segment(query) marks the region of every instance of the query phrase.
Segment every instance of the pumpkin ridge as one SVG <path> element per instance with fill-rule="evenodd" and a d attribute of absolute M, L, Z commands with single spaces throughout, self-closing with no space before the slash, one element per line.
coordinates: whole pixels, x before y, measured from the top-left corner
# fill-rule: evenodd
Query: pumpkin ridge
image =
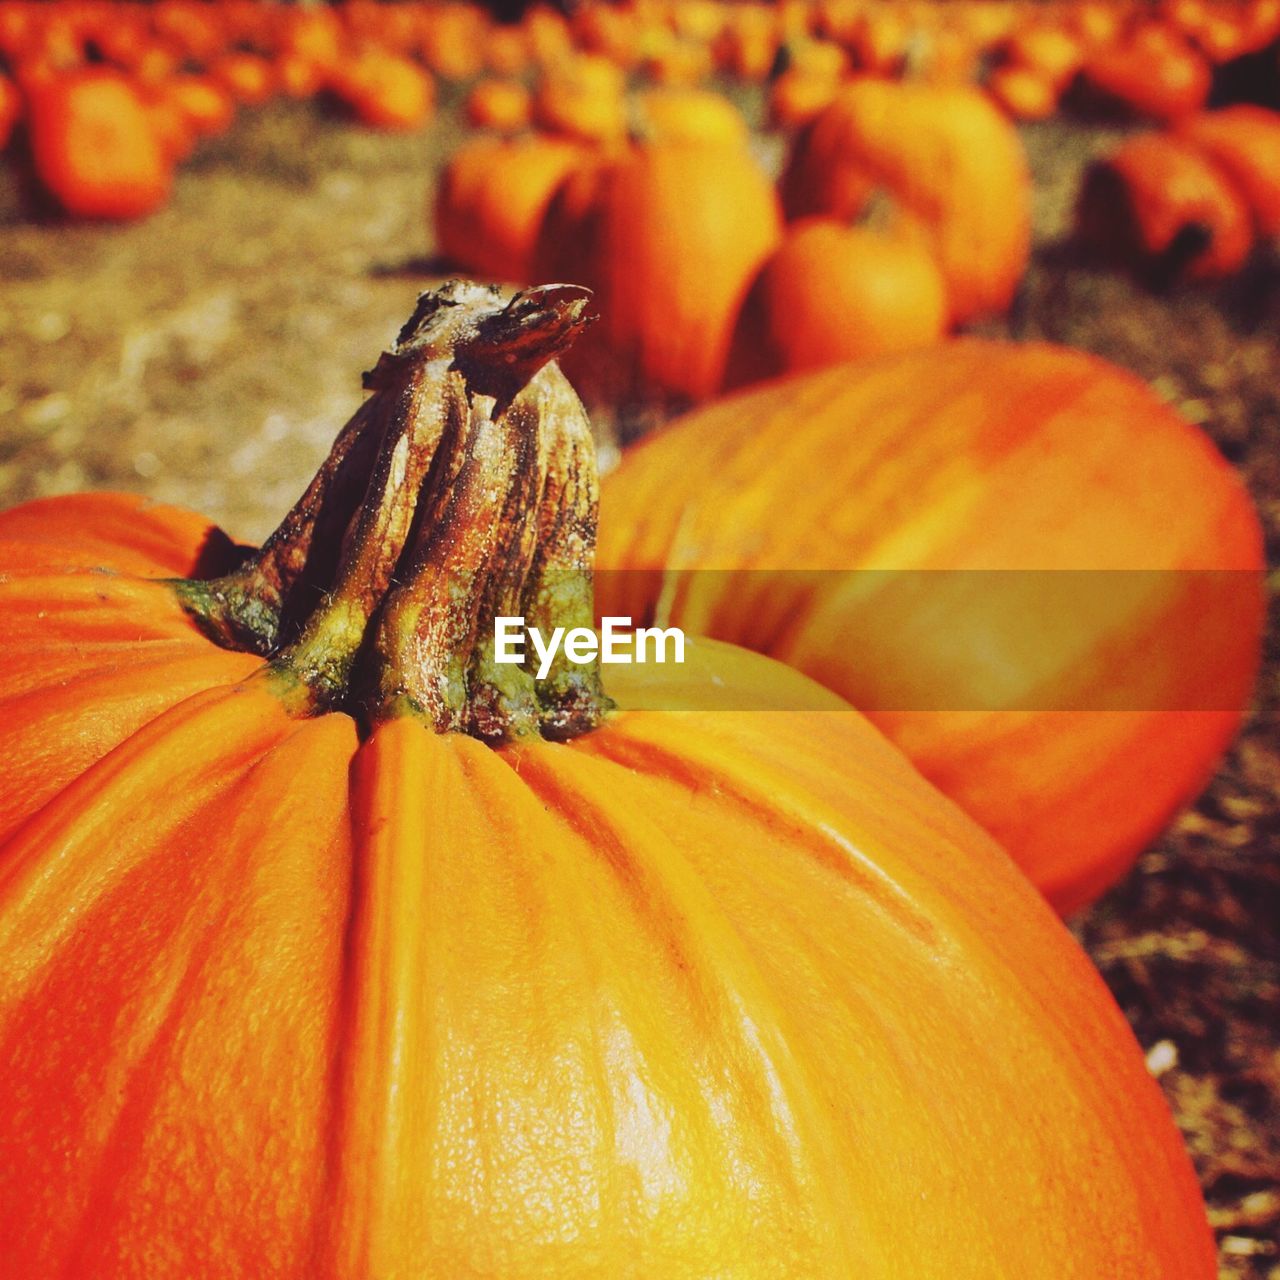
<path fill-rule="evenodd" d="M 582 745 L 589 754 L 600 756 L 621 767 L 678 780 L 696 794 L 708 784 L 769 824 L 778 825 L 780 810 L 789 834 L 789 845 L 801 844 L 814 861 L 891 916 L 902 929 L 933 950 L 941 944 L 941 935 L 930 919 L 914 907 L 910 894 L 871 859 L 838 833 L 835 814 L 820 816 L 806 809 L 784 775 L 767 768 L 758 758 L 740 758 L 732 746 L 717 739 L 716 749 L 694 749 L 676 728 L 667 741 L 657 721 L 634 711 L 620 716 L 614 731 L 594 736 Z M 886 773 L 876 774 L 879 786 L 892 785 Z M 825 713 L 846 716 L 859 715 L 851 710 Z M 788 712 L 770 712 L 784 717 Z"/>
<path fill-rule="evenodd" d="M 69 1159 L 63 1181 L 80 1183 L 75 1220 L 60 1218 L 64 1239 L 44 1238 L 40 1247 L 58 1251 L 60 1275 L 116 1274 L 123 1261 L 102 1256 L 105 1242 L 127 1235 L 129 1215 L 140 1197 L 125 1190 L 137 1187 L 158 1214 L 174 1211 L 170 1180 L 199 1180 L 215 1111 L 240 1094 L 257 1094 L 262 1086 L 237 1074 L 204 1084 L 204 1094 L 192 1094 L 186 1077 L 197 1049 L 201 1011 L 223 1011 L 238 998 L 251 1010 L 264 983 L 292 962 L 295 972 L 312 972 L 317 956 L 287 956 L 279 915 L 264 916 L 258 896 L 278 884 L 278 865 L 263 885 L 264 858 L 290 842 L 315 843 L 316 807 L 299 787 L 284 808 L 305 809 L 309 823 L 274 824 L 276 834 L 264 844 L 262 828 L 286 781 L 297 775 L 300 756 L 318 736 L 334 741 L 345 732 L 340 717 L 316 722 L 286 722 L 285 735 L 237 763 L 225 785 L 199 797 L 191 810 L 159 829 L 145 809 L 133 820 L 132 831 L 148 836 L 144 853 L 81 914 L 77 941 L 67 941 L 41 977 L 43 1003 L 69 1021 L 69 1031 L 43 1046 L 28 1026 L 15 1047 L 14 1071 L 24 1055 L 36 1059 L 25 1070 L 39 1088 L 69 1058 L 80 1066 L 63 1077 L 83 1092 L 82 1072 L 94 1071 L 96 1105 L 84 1106 L 76 1148 L 67 1152 L 52 1138 L 31 1144 L 27 1153 L 46 1167 Z M 184 1241 L 189 1262 L 213 1246 L 234 1218 L 228 1217 L 205 1235 Z M 176 1096 L 186 1118 L 158 1153 L 150 1144 L 167 1127 L 155 1117 L 166 1110 L 172 1116 Z M 146 903 L 128 934 L 112 927 L 112 918 L 131 895 Z M 106 1038 L 87 1037 L 93 1052 L 82 1056 L 77 1043 L 99 1019 L 106 1023 Z M 192 829 L 224 831 L 224 839 L 192 849 Z M 258 1012 L 277 1021 L 297 1016 L 294 1008 L 267 1005 Z M 180 894 L 168 902 L 154 890 L 165 880 Z M 156 1155 L 171 1162 L 161 1185 L 156 1182 Z M 265 927 L 275 951 L 252 945 Z M 235 959 L 238 949 L 257 962 L 243 969 Z M 205 1022 L 205 1035 L 224 1040 L 215 1023 Z M 85 987 L 99 999 L 81 1008 Z M 247 1276 L 256 1272 L 239 1265 L 228 1273 Z M 255 1187 L 270 1205 L 270 1184 Z M 258 803 L 241 807 L 246 794 Z"/>
<path fill-rule="evenodd" d="M 671 843 L 662 841 L 644 813 L 634 809 L 617 813 L 614 769 L 629 767 L 600 752 L 596 744 L 612 735 L 608 729 L 567 747 L 552 746 L 531 753 L 522 766 L 521 779 L 606 862 L 629 903 L 638 928 L 651 932 L 658 924 L 671 969 L 695 1006 L 715 1018 L 720 1042 L 727 1037 L 736 1048 L 724 1050 L 740 1073 L 748 1061 L 759 1093 L 749 1112 L 754 1116 L 762 1105 L 773 1117 L 769 1127 L 784 1133 L 785 1162 L 795 1198 L 808 1205 L 819 1198 L 828 1210 L 815 1216 L 835 1226 L 829 1235 L 820 1231 L 809 1243 L 845 1275 L 875 1261 L 867 1256 L 871 1235 L 850 1226 L 851 1205 L 841 1204 L 820 1171 L 840 1168 L 832 1139 L 833 1129 L 816 1100 L 820 1094 L 811 1072 L 794 1049 L 789 1016 L 735 922 L 714 899 L 695 867 Z M 643 851 L 665 849 L 661 862 Z M 771 1168 L 777 1173 L 779 1154 L 772 1153 Z"/>
<path fill-rule="evenodd" d="M 178 703 L 195 694 L 234 683 L 240 676 L 220 669 L 230 664 L 231 656 L 207 652 L 83 670 L 55 684 L 36 685 L 20 693 L 0 695 L 0 758 L 9 770 L 10 785 L 0 797 L 0 841 L 11 833 L 20 821 L 32 815 L 89 766 Z M 96 708 L 92 727 L 83 724 L 85 704 Z"/>
<path fill-rule="evenodd" d="M 174 781 L 173 759 L 177 759 L 195 778 L 210 773 L 208 742 L 219 742 L 224 753 L 233 747 L 248 756 L 294 726 L 274 699 L 250 699 L 244 686 L 206 690 L 180 702 L 122 742 L 17 828 L 0 847 L 0 937 L 8 959 L 6 987 L 18 975 L 30 976 L 39 961 L 75 923 L 75 913 L 63 911 L 49 916 L 38 931 L 22 919 L 24 911 L 37 910 L 43 897 L 63 892 L 75 900 L 86 890 L 95 895 L 105 886 L 104 873 L 68 860 L 69 851 L 87 840 L 89 831 L 100 823 L 109 827 L 119 819 L 110 809 L 130 795 L 146 795 L 154 777 L 164 776 L 164 788 L 172 795 L 184 794 Z M 25 937 L 25 947 L 19 950 L 14 940 L 19 932 Z"/>

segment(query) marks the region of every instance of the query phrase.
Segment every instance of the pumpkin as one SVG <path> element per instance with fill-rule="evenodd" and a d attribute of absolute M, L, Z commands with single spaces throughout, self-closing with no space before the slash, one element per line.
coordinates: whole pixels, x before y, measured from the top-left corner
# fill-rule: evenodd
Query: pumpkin
<path fill-rule="evenodd" d="M 325 85 L 332 68 L 305 55 L 289 52 L 279 55 L 274 62 L 275 75 L 281 92 L 287 97 L 302 100 L 316 96 Z"/>
<path fill-rule="evenodd" d="M 625 138 L 627 131 L 627 114 L 624 94 L 625 77 L 618 67 L 600 56 L 583 54 L 556 64 L 547 71 L 535 90 L 532 107 L 534 122 L 545 131 L 592 143 L 613 143 Z"/>
<path fill-rule="evenodd" d="M 981 91 L 968 87 L 901 84 L 867 79 L 850 83 L 795 141 L 782 182 L 783 201 L 790 219 L 815 214 L 847 219 L 857 215 L 875 190 L 885 191 L 899 207 L 903 219 L 932 250 L 948 284 L 951 320 L 957 324 L 1009 305 L 1025 271 L 1030 251 L 1030 180 L 1024 151 L 1012 125 Z"/>
<path fill-rule="evenodd" d="M 1134 266 L 1161 282 L 1177 278 L 1208 279 L 1230 276 L 1242 267 L 1254 242 L 1249 208 L 1233 184 L 1193 142 L 1163 132 L 1130 137 L 1111 155 L 1095 162 L 1085 174 L 1076 213 L 1078 239 L 1094 252 L 1117 263 Z"/>
<path fill-rule="evenodd" d="M 169 98 L 180 106 L 191 128 L 200 136 L 214 136 L 225 132 L 233 122 L 236 106 L 230 95 L 220 83 L 206 76 L 190 73 L 175 75 L 165 88 Z"/>
<path fill-rule="evenodd" d="M 747 147 L 751 133 L 741 112 L 723 95 L 708 89 L 660 87 L 638 91 L 632 99 L 632 135 L 649 141 Z"/>
<path fill-rule="evenodd" d="M 518 132 L 529 125 L 531 117 L 531 97 L 527 88 L 517 80 L 488 77 L 477 82 L 469 92 L 465 104 L 465 113 L 469 124 L 508 133 Z"/>
<path fill-rule="evenodd" d="M 410 58 L 370 46 L 340 66 L 330 78 L 330 84 L 336 94 L 362 125 L 389 131 L 408 131 L 421 128 L 433 115 L 435 102 L 435 84 L 430 74 Z"/>
<path fill-rule="evenodd" d="M 1154 23 L 1129 34 L 1124 40 L 1099 46 L 1090 52 L 1082 66 L 1082 98 L 1090 104 L 1127 115 L 1169 122 L 1203 108 L 1213 81 L 1211 69 L 1204 56 L 1166 27 Z"/>
<path fill-rule="evenodd" d="M 869 227 L 851 226 L 833 219 L 807 219 L 792 225 L 753 283 L 739 317 L 726 380 L 731 387 L 792 372 L 911 349 L 938 341 L 944 333 L 947 313 L 946 286 L 930 254 L 918 244 Z"/>
<path fill-rule="evenodd" d="M 27 119 L 32 159 L 38 180 L 69 216 L 99 219 L 129 219 L 152 213 L 167 201 L 171 186 L 171 169 L 145 105 L 133 86 L 117 73 L 103 69 L 89 69 L 57 75 L 27 91 Z"/>
<path fill-rule="evenodd" d="M 1188 117 L 1177 126 L 1178 136 L 1190 142 L 1222 173 L 1247 201 L 1258 236 L 1280 237 L 1280 113 L 1260 107 L 1243 104 Z"/>
<path fill-rule="evenodd" d="M 248 105 L 262 105 L 271 99 L 277 88 L 276 76 L 271 64 L 266 58 L 247 52 L 229 52 L 214 60 L 208 69 L 209 75 L 226 89 L 237 102 Z"/>
<path fill-rule="evenodd" d="M 1002 45 L 1000 53 L 1001 65 L 1028 71 L 1060 93 L 1079 70 L 1084 56 L 1079 39 L 1060 27 L 1034 26 L 1015 32 Z"/>
<path fill-rule="evenodd" d="M 799 667 L 865 710 L 925 773 L 994 835 L 1059 910 L 1069 913 L 1115 881 L 1176 810 L 1200 789 L 1239 723 L 1258 663 L 1263 559 L 1258 519 L 1240 482 L 1208 441 L 1134 378 L 1089 355 L 1046 346 L 1016 346 L 974 339 L 873 362 L 790 378 L 710 405 L 635 447 L 604 485 L 599 561 L 602 610 L 668 622 L 761 650 Z"/>
<path fill-rule="evenodd" d="M 782 235 L 776 192 L 747 150 L 739 146 L 655 143 L 632 146 L 616 156 L 605 156 L 570 177 L 549 208 L 535 259 L 544 272 L 553 263 L 558 278 L 581 280 L 597 293 L 602 321 L 571 356 L 569 367 L 591 397 L 611 401 L 630 395 L 699 399 L 713 395 L 722 382 L 736 318 L 753 278 Z"/>
<path fill-rule="evenodd" d="M 767 112 L 769 127 L 776 129 L 798 128 L 808 124 L 820 114 L 836 98 L 840 85 L 840 80 L 792 66 L 774 78 L 768 93 Z"/>
<path fill-rule="evenodd" d="M 437 246 L 451 261 L 489 278 L 517 282 L 530 280 L 536 247 L 545 212 L 559 183 L 585 159 L 581 146 L 566 139 L 532 137 L 509 140 L 482 134 L 464 143 L 454 152 L 441 175 L 436 192 L 434 211 Z"/>
<path fill-rule="evenodd" d="M 1013 63 L 999 66 L 992 71 L 985 81 L 986 90 L 996 104 L 1011 118 L 1021 121 L 1043 120 L 1052 117 L 1057 108 L 1059 95 L 1052 82 L 1036 71 Z"/>
<path fill-rule="evenodd" d="M 619 700 L 677 701 L 683 713 L 640 707 L 607 713 L 588 665 L 540 685 L 520 667 L 500 681 L 482 638 L 494 608 L 527 608 L 548 623 L 588 617 L 593 485 L 589 430 L 570 388 L 547 361 L 581 323 L 581 291 L 555 287 L 503 301 L 457 284 L 423 301 L 307 495 L 248 560 L 199 516 L 115 495 L 45 500 L 0 516 L 0 623 L 12 660 L 1 671 L 5 839 L 0 854 L 0 1089 L 0 1251 L 12 1275 L 180 1280 L 651 1276 L 992 1279 L 1212 1280 L 1215 1254 L 1189 1161 L 1130 1031 L 1085 957 L 995 846 L 839 700 L 765 659 L 697 641 L 678 675 L 615 681 Z M 778 709 L 725 714 L 748 697 Z"/>

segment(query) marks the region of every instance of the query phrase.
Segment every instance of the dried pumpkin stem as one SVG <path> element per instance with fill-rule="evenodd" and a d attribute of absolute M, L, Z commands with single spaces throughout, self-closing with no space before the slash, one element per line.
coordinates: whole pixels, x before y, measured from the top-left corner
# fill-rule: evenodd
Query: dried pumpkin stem
<path fill-rule="evenodd" d="M 496 290 L 455 281 L 423 296 L 396 344 L 365 379 L 373 394 L 337 439 L 329 460 L 273 536 L 239 569 L 221 580 L 179 583 L 179 596 L 205 629 L 223 645 L 271 654 L 270 674 L 302 712 L 344 706 L 368 722 L 400 715 L 420 716 L 437 732 L 466 732 L 494 742 L 533 733 L 566 738 L 598 724 L 607 707 L 595 664 L 573 665 L 561 654 L 541 680 L 523 666 L 496 662 L 492 621 L 499 615 L 518 616 L 543 629 L 592 625 L 592 568 L 598 493 L 590 425 L 575 393 L 553 363 L 588 322 L 586 290 L 560 284 L 529 290 L 507 301 Z"/>

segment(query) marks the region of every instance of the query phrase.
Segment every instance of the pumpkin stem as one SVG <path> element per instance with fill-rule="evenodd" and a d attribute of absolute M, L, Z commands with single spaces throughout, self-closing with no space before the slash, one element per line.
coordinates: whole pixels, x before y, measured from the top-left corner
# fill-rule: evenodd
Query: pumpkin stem
<path fill-rule="evenodd" d="M 578 397 L 553 362 L 590 321 L 586 289 L 550 284 L 506 299 L 494 288 L 453 281 L 422 296 L 394 346 L 364 378 L 371 397 L 344 428 L 321 470 L 272 536 L 239 568 L 221 579 L 176 584 L 185 606 L 219 644 L 271 655 L 270 674 L 304 713 L 342 706 L 369 722 L 400 715 L 420 716 L 437 732 L 464 732 L 495 742 L 534 733 L 561 739 L 598 725 L 608 707 L 596 664 L 571 664 L 561 648 L 547 671 L 496 661 L 493 630 L 495 616 L 518 616 L 542 631 L 593 625 L 592 567 L 598 494 L 591 429 Z"/>

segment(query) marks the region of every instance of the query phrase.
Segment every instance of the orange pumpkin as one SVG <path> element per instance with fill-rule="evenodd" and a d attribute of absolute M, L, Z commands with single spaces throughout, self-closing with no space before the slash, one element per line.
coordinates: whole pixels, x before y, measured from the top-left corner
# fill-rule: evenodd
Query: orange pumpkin
<path fill-rule="evenodd" d="M 1207 279 L 1229 276 L 1242 268 L 1253 244 L 1252 216 L 1239 191 L 1193 143 L 1170 134 L 1151 133 L 1130 138 L 1111 155 L 1093 164 L 1085 175 L 1077 210 L 1078 236 L 1082 243 L 1106 258 L 1150 273 L 1159 281 L 1176 278 Z"/>
<path fill-rule="evenodd" d="M 1104 44 L 1092 50 L 1081 69 L 1087 101 L 1124 114 L 1161 121 L 1172 121 L 1203 108 L 1211 86 L 1212 72 L 1204 56 L 1165 27 L 1156 24 L 1131 33 L 1123 41 Z"/>
<path fill-rule="evenodd" d="M 531 119 L 531 96 L 528 90 L 520 81 L 488 77 L 477 82 L 469 92 L 465 104 L 465 112 L 468 122 L 480 128 L 487 128 L 506 133 L 518 132 L 528 127 Z"/>
<path fill-rule="evenodd" d="M 840 80 L 793 67 L 782 72 L 772 83 L 769 90 L 767 108 L 768 123 L 771 128 L 798 128 L 811 123 L 835 98 L 840 88 Z"/>
<path fill-rule="evenodd" d="M 231 96 L 220 83 L 206 76 L 195 74 L 179 74 L 170 81 L 167 90 L 168 96 L 180 106 L 193 130 L 200 136 L 212 136 L 224 133 L 230 126 L 235 116 L 235 103 Z"/>
<path fill-rule="evenodd" d="M 0 73 L 0 151 L 7 145 L 14 124 L 22 117 L 22 96 L 13 81 Z"/>
<path fill-rule="evenodd" d="M 94 69 L 59 75 L 28 89 L 27 118 L 33 164 L 40 183 L 69 215 L 86 218 L 127 219 L 147 215 L 168 201 L 172 172 L 147 109 L 132 85 L 116 72 Z"/>
<path fill-rule="evenodd" d="M 633 134 L 648 141 L 740 146 L 747 147 L 751 133 L 742 114 L 723 94 L 707 89 L 662 87 L 638 91 L 631 100 Z"/>
<path fill-rule="evenodd" d="M 562 206 L 544 227 L 538 264 L 556 263 L 560 278 L 581 280 L 598 293 L 601 322 L 571 356 L 569 367 L 590 397 L 609 401 L 636 394 L 700 400 L 713 394 L 722 382 L 734 325 L 752 279 L 782 235 L 776 192 L 744 147 L 657 143 L 634 146 L 616 157 L 604 158 L 578 174 L 570 203 L 575 217 L 567 220 Z"/>
<path fill-rule="evenodd" d="M 207 1280 L 500 1275 L 506 1280 L 613 1275 L 989 1280 L 993 1269 L 1027 1280 L 1074 1275 L 1122 1280 L 1211 1280 L 1214 1251 L 1189 1162 L 1131 1033 L 1087 960 L 996 847 L 839 700 L 765 659 L 698 642 L 681 673 L 653 683 L 619 676 L 620 700 L 676 697 L 686 711 L 602 710 L 588 675 L 540 687 L 519 667 L 499 687 L 482 639 L 486 589 L 541 615 L 547 568 L 588 563 L 594 494 L 589 431 L 569 388 L 546 361 L 581 321 L 577 291 L 545 290 L 513 305 L 458 288 L 420 307 L 313 487 L 264 547 L 223 577 L 175 586 L 174 575 L 213 573 L 230 542 L 198 516 L 114 495 L 47 500 L 0 516 L 0 624 L 11 658 L 0 671 L 4 842 L 0 850 L 0 1145 L 0 1250 L 12 1275 Z M 228 608 L 260 638 L 278 624 L 271 661 L 206 640 L 180 599 L 216 631 Z M 590 591 L 580 572 L 543 620 L 571 622 Z M 515 741 L 492 746 L 456 729 L 513 727 L 523 710 L 536 719 Z M 558 700 L 578 736 L 548 742 L 535 724 Z M 724 714 L 744 694 L 790 710 Z"/>
<path fill-rule="evenodd" d="M 755 280 L 740 314 L 725 383 L 734 387 L 788 373 L 907 350 L 938 341 L 944 333 L 947 313 L 946 286 L 930 254 L 917 243 L 866 227 L 851 226 L 833 219 L 808 219 L 792 225 Z"/>
<path fill-rule="evenodd" d="M 865 709 L 931 779 L 996 836 L 1060 911 L 1078 908 L 1117 878 L 1172 814 L 1201 787 L 1240 720 L 1258 662 L 1263 558 L 1257 517 L 1237 477 L 1206 440 L 1135 379 L 1090 356 L 1061 349 L 964 340 L 903 356 L 786 379 L 709 406 L 635 448 L 604 484 L 599 563 L 609 571 L 599 585 L 604 611 L 647 619 L 660 599 L 662 620 L 759 649 L 793 664 Z"/>
<path fill-rule="evenodd" d="M 435 85 L 429 73 L 410 58 L 375 47 L 369 47 L 341 67 L 330 79 L 331 87 L 360 123 L 374 128 L 392 131 L 408 131 L 421 128 L 433 115 L 435 100 Z"/>
<path fill-rule="evenodd" d="M 1177 127 L 1178 136 L 1190 142 L 1222 172 L 1248 203 L 1258 235 L 1265 237 L 1280 236 L 1280 113 L 1251 105 L 1239 105 L 1188 117 Z"/>
<path fill-rule="evenodd" d="M 617 142 L 626 136 L 628 122 L 624 95 L 625 77 L 615 65 L 598 55 L 580 55 L 551 67 L 535 89 L 533 101 L 533 117 L 536 124 L 546 131 L 589 142 Z"/>
<path fill-rule="evenodd" d="M 230 52 L 215 60 L 208 69 L 210 76 L 221 84 L 237 102 L 248 105 L 261 105 L 270 100 L 277 90 L 276 76 L 270 62 L 263 57 L 248 52 Z"/>
<path fill-rule="evenodd" d="M 583 162 L 583 148 L 570 140 L 538 137 L 509 140 L 482 135 L 466 142 L 453 153 L 437 184 L 434 208 L 436 246 L 451 262 L 491 279 L 525 283 L 532 278 L 534 257 L 546 209 L 561 181 Z"/>
<path fill-rule="evenodd" d="M 849 84 L 796 140 L 781 185 L 788 217 L 827 215 L 847 219 L 856 216 L 875 190 L 886 191 L 920 239 L 930 246 L 948 284 L 951 320 L 960 324 L 981 314 L 1007 308 L 1025 271 L 1030 252 L 1030 180 L 1025 154 L 1014 127 L 977 88 L 896 83 L 866 79 Z"/>
<path fill-rule="evenodd" d="M 1055 113 L 1058 103 L 1058 93 L 1053 84 L 1040 73 L 1020 65 L 1008 64 L 995 68 L 986 79 L 985 88 L 993 100 L 1007 115 L 1016 120 L 1027 121 L 1048 119 Z"/>
<path fill-rule="evenodd" d="M 1026 27 L 1011 35 L 1001 48 L 1000 57 L 1002 66 L 1023 69 L 1059 91 L 1065 88 L 1080 68 L 1084 54 L 1079 40 L 1061 27 L 1047 26 Z"/>

